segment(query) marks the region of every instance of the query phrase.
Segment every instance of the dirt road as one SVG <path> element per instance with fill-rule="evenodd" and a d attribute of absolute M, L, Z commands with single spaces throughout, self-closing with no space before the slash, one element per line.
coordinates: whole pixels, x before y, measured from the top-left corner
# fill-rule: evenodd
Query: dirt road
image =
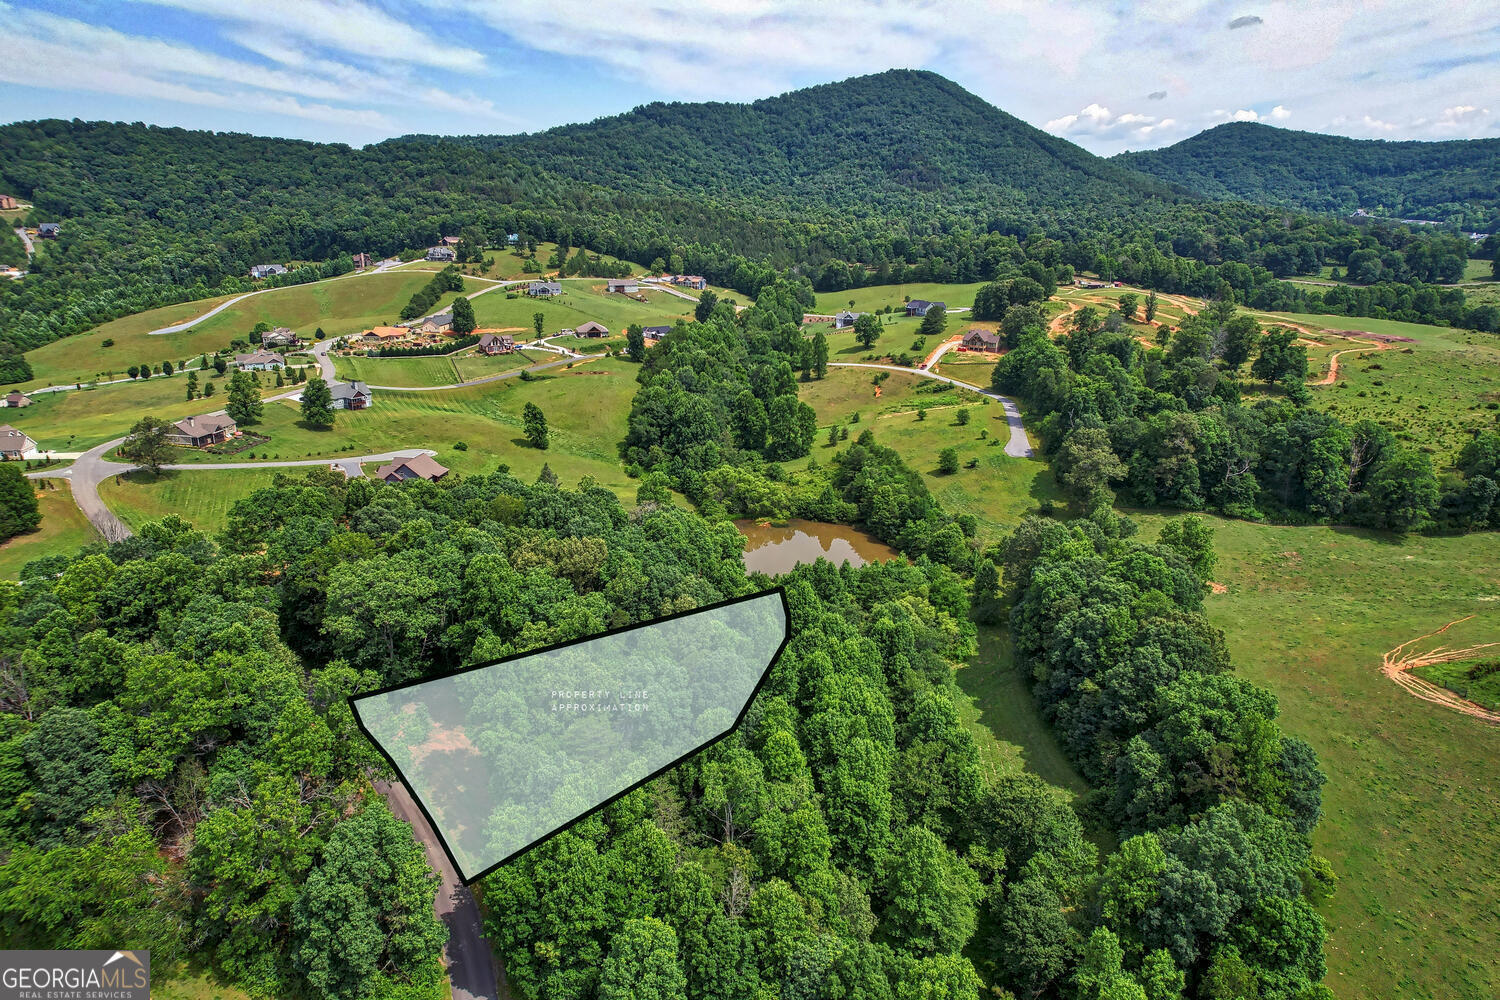
<path fill-rule="evenodd" d="M 832 362 L 829 367 L 850 367 L 883 370 L 910 374 L 943 382 L 972 391 L 1002 403 L 1011 435 L 1005 447 L 1005 454 L 1014 457 L 1031 457 L 1034 453 L 1024 428 L 1020 411 L 1014 401 L 991 390 L 982 388 L 945 376 L 901 366 L 866 363 Z"/>
<path fill-rule="evenodd" d="M 1403 643 L 1384 654 L 1382 661 L 1382 672 L 1391 680 L 1419 699 L 1448 708 L 1492 724 L 1500 725 L 1500 714 L 1461 697 L 1451 690 L 1432 683 L 1412 673 L 1414 668 L 1474 658 L 1477 654 L 1500 646 L 1500 642 L 1489 642 L 1456 649 L 1439 646 L 1421 653 L 1413 649 L 1418 643 L 1444 633 L 1455 625 L 1471 619 L 1471 615 L 1451 622 L 1441 628 Z"/>

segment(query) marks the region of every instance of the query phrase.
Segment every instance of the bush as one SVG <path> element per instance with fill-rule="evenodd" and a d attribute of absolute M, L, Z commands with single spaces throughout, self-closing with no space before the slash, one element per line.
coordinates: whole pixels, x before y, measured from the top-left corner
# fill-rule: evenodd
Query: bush
<path fill-rule="evenodd" d="M 452 446 L 454 451 L 467 451 L 469 446 L 464 442 L 461 441 L 456 443 Z"/>

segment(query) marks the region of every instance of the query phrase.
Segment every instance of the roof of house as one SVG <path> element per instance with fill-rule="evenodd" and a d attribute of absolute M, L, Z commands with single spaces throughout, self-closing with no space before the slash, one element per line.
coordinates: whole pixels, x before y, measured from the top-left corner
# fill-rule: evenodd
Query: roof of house
<path fill-rule="evenodd" d="M 30 397 L 19 391 L 12 391 L 5 397 L 8 402 L 15 402 L 22 401 L 31 402 Z"/>
<path fill-rule="evenodd" d="M 842 310 L 835 314 L 836 318 L 842 318 L 846 317 L 851 318 L 856 318 L 863 314 L 847 310 Z"/>
<path fill-rule="evenodd" d="M 609 331 L 607 327 L 596 321 L 587 321 L 575 328 L 577 333 L 589 333 L 598 332 L 607 334 Z"/>
<path fill-rule="evenodd" d="M 54 232 L 60 230 L 60 224 L 53 222 L 43 222 L 38 225 L 38 232 Z"/>
<path fill-rule="evenodd" d="M 998 334 L 990 331 L 975 328 L 969 330 L 964 338 L 964 342 L 968 342 L 972 340 L 977 340 L 984 343 L 998 345 L 1001 340 Z"/>
<path fill-rule="evenodd" d="M 607 279 L 607 283 L 612 286 L 615 285 L 638 284 L 638 280 L 634 278 L 616 278 L 612 279 Z"/>
<path fill-rule="evenodd" d="M 933 301 L 928 304 L 929 308 L 941 308 L 946 310 L 946 303 L 943 301 Z"/>
<path fill-rule="evenodd" d="M 934 304 L 926 300 L 916 299 L 911 299 L 906 304 L 908 309 L 915 308 L 923 308 Z"/>
<path fill-rule="evenodd" d="M 672 330 L 672 326 L 648 326 L 643 328 L 643 334 L 650 336 L 664 336 Z"/>
<path fill-rule="evenodd" d="M 399 326 L 376 326 L 364 334 L 365 337 L 372 336 L 382 339 L 392 339 L 407 336 L 410 332 L 408 328 Z"/>
<path fill-rule="evenodd" d="M 430 316 L 423 321 L 424 325 L 429 323 L 440 326 L 447 326 L 452 325 L 453 319 L 453 315 L 451 311 L 447 311 Z"/>
<path fill-rule="evenodd" d="M 284 358 L 278 354 L 266 351 L 255 351 L 248 353 L 235 355 L 235 363 L 242 365 L 249 364 L 284 363 Z"/>
<path fill-rule="evenodd" d="M 8 424 L 0 426 L 0 451 L 24 451 L 30 439 L 21 431 Z"/>
<path fill-rule="evenodd" d="M 449 470 L 427 455 L 419 455 L 411 458 L 397 459 L 388 464 L 378 467 L 376 471 L 376 478 L 384 479 L 404 466 L 415 475 L 430 480 L 435 479 L 447 474 Z"/>
<path fill-rule="evenodd" d="M 514 344 L 514 338 L 508 334 L 485 333 L 481 335 L 477 345 L 484 347 L 499 344 Z"/>
<path fill-rule="evenodd" d="M 200 437 L 221 431 L 233 430 L 236 425 L 234 420 L 225 413 L 217 413 L 189 417 L 175 423 L 174 426 L 183 434 L 194 437 Z"/>
<path fill-rule="evenodd" d="M 558 282 L 534 282 L 528 286 L 528 291 L 534 291 L 540 289 L 546 290 L 554 294 L 560 294 L 562 290 L 562 285 Z"/>
<path fill-rule="evenodd" d="M 441 236 L 441 242 L 446 245 L 457 245 L 460 241 L 460 237 L 456 236 Z"/>
<path fill-rule="evenodd" d="M 357 396 L 370 396 L 371 392 L 367 384 L 360 381 L 345 383 L 338 383 L 332 386 L 330 390 L 332 399 L 345 399 Z"/>

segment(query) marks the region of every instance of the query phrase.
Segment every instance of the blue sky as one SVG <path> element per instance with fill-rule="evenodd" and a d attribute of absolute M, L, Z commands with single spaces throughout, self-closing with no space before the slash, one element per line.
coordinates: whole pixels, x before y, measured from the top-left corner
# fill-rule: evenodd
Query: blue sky
<path fill-rule="evenodd" d="M 632 3 L 560 0 L 0 0 L 8 57 L 0 66 L 0 121 L 47 117 L 125 120 L 362 144 L 409 132 L 484 133 L 531 131 L 620 112 L 653 100 L 746 100 L 896 66 L 936 70 L 1010 113 L 1100 153 L 1168 144 L 1226 120 L 1246 120 L 1361 137 L 1434 139 L 1500 136 L 1500 7 L 1476 2 L 1357 0 L 1254 2 L 1065 0 L 1044 5 L 1026 0 L 640 0 Z"/>

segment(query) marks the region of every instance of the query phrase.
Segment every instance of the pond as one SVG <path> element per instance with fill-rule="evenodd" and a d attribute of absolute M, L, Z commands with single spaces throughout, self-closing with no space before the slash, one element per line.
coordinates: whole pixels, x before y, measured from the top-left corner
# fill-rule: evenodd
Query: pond
<path fill-rule="evenodd" d="M 787 572 L 797 565 L 816 561 L 820 556 L 838 566 L 846 561 L 855 566 L 901 557 L 896 550 L 858 529 L 843 525 L 793 519 L 781 527 L 749 519 L 735 521 L 736 528 L 748 539 L 743 558 L 747 571 L 776 575 Z"/>

